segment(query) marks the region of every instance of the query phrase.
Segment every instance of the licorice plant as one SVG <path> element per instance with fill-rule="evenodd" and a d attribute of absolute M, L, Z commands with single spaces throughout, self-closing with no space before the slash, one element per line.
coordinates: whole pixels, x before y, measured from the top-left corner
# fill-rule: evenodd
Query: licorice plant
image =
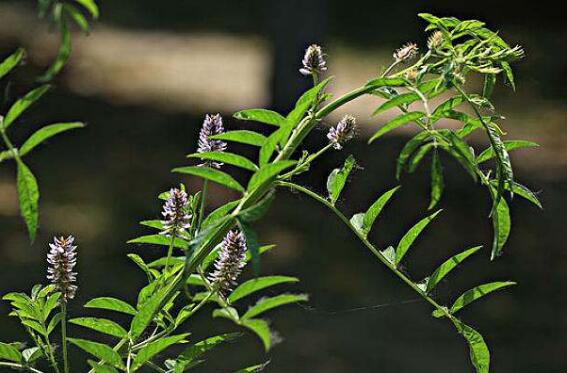
<path fill-rule="evenodd" d="M 411 42 L 394 51 L 392 64 L 360 87 L 335 99 L 326 90 L 331 78 L 322 79 L 328 68 L 322 47 L 310 45 L 299 68 L 300 73 L 313 79 L 313 86 L 298 99 L 293 109 L 285 115 L 267 109 L 248 109 L 233 114 L 237 120 L 263 123 L 273 129 L 268 136 L 249 130 L 226 130 L 221 115 L 206 115 L 196 151 L 189 155 L 190 165 L 177 167 L 172 172 L 204 180 L 201 191 L 191 192 L 182 184 L 159 195 L 163 203 L 162 219 L 141 221 L 152 233 L 129 240 L 131 244 L 163 247 L 163 257 L 148 263 L 136 253 L 128 256 L 147 276 L 147 285 L 138 291 L 137 303 L 133 305 L 113 297 L 101 297 L 89 300 L 84 307 L 122 314 L 130 320 L 126 326 L 110 319 L 87 316 L 70 318 L 65 309 L 77 290 L 76 275 L 73 271 L 77 254 L 73 236 L 56 238 L 48 255 L 50 286 L 36 285 L 30 294 L 11 293 L 3 297 L 14 307 L 11 315 L 19 319 L 31 338 L 31 346 L 19 343 L 0 343 L 0 366 L 38 373 L 50 371 L 64 373 L 80 371 L 86 367 L 69 367 L 68 347 L 78 347 L 93 357 L 87 361 L 89 373 L 134 372 L 147 369 L 159 372 L 186 372 L 205 362 L 205 354 L 221 343 L 238 340 L 239 333 L 216 335 L 195 343 L 188 341 L 189 330 L 187 322 L 198 312 L 213 306 L 212 316 L 224 318 L 257 335 L 267 351 L 278 339 L 271 326 L 262 316 L 268 311 L 284 305 L 308 301 L 307 295 L 288 293 L 262 298 L 245 310 L 244 305 L 250 296 L 270 287 L 297 282 L 297 278 L 280 275 L 258 276 L 260 256 L 272 249 L 275 245 L 261 245 L 252 225 L 268 211 L 278 189 L 300 192 L 318 202 L 345 225 L 368 251 L 431 307 L 434 316 L 449 321 L 468 343 L 473 367 L 479 373 L 489 372 L 490 354 L 482 335 L 459 318 L 459 311 L 485 295 L 514 284 L 510 281 L 484 283 L 466 291 L 448 307 L 436 300 L 433 291 L 455 268 L 482 248 L 477 246 L 451 256 L 425 279 L 415 279 L 401 267 L 414 241 L 441 210 L 434 211 L 411 227 L 396 245 L 379 249 L 367 238 L 375 221 L 400 186 L 384 186 L 385 191 L 368 209 L 349 218 L 336 205 L 357 162 L 351 154 L 342 166 L 332 171 L 326 181 L 327 195 L 322 195 L 296 183 L 296 175 L 308 172 L 327 152 L 343 150 L 356 133 L 356 118 L 347 114 L 328 130 L 326 146 L 314 151 L 301 148 L 306 137 L 334 111 L 365 94 L 383 99 L 371 115 L 397 109 L 401 112 L 380 126 L 369 142 L 374 143 L 385 134 L 401 126 L 412 124 L 419 130 L 404 146 L 397 160 L 397 178 L 404 172 L 413 172 L 428 153 L 432 153 L 430 211 L 436 207 L 443 193 L 442 152 L 454 158 L 488 193 L 493 203 L 489 213 L 495 234 L 489 256 L 495 260 L 501 255 L 510 231 L 510 217 L 505 192 L 522 197 L 540 206 L 535 194 L 515 181 L 508 150 L 535 145 L 528 141 L 502 140 L 501 120 L 490 100 L 494 85 L 501 74 L 513 88 L 514 79 L 510 63 L 523 57 L 522 48 L 510 46 L 482 22 L 420 14 L 431 33 L 424 54 Z M 240 197 L 210 212 L 207 206 L 207 183 L 216 183 L 239 192 Z M 89 340 L 67 333 L 68 323 L 88 328 L 107 335 L 106 343 Z M 229 151 L 234 142 L 258 148 L 258 162 Z M 490 145 L 477 156 L 467 137 L 474 132 L 483 132 Z M 225 171 L 227 165 L 250 172 L 250 177 L 245 187 Z M 466 82 L 472 74 L 484 78 L 482 93 L 472 93 Z M 241 282 L 240 273 L 249 262 L 256 270 L 253 279 Z M 265 363 L 242 369 L 237 372 L 256 372 L 266 367 Z M 443 126 L 443 119 L 456 120 L 461 126 Z M 468 107 L 473 115 L 460 111 L 460 107 Z M 52 334 L 57 328 L 61 330 L 61 338 Z M 62 353 L 57 349 L 54 340 L 60 342 Z"/>

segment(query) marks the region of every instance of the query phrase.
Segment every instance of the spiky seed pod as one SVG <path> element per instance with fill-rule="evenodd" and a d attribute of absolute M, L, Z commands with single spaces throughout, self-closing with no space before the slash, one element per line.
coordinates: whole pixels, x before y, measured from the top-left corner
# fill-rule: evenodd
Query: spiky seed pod
<path fill-rule="evenodd" d="M 443 44 L 444 38 L 443 34 L 441 31 L 437 30 L 438 31 L 433 32 L 428 39 L 427 44 L 427 45 L 430 50 L 434 50 L 438 48 Z"/>
<path fill-rule="evenodd" d="M 77 288 L 75 284 L 77 273 L 73 271 L 77 261 L 77 255 L 76 250 L 77 246 L 74 245 L 74 236 L 68 236 L 67 238 L 61 237 L 54 237 L 54 242 L 49 244 L 50 250 L 47 255 L 48 269 L 47 279 L 56 286 L 57 290 L 61 292 L 61 301 L 66 303 L 70 300 L 74 298 Z"/>
<path fill-rule="evenodd" d="M 418 75 L 418 70 L 414 68 L 413 68 L 404 73 L 404 77 L 409 80 L 412 81 L 416 79 Z"/>
<path fill-rule="evenodd" d="M 327 137 L 333 145 L 334 148 L 338 150 L 342 149 L 342 144 L 348 141 L 354 137 L 356 133 L 356 118 L 351 115 L 345 115 L 338 123 L 335 127 L 331 127 L 328 132 Z"/>
<path fill-rule="evenodd" d="M 197 152 L 201 153 L 210 152 L 221 152 L 225 151 L 227 147 L 227 143 L 221 140 L 211 139 L 212 136 L 221 134 L 225 132 L 221 115 L 217 114 L 212 115 L 206 114 L 199 136 Z M 219 162 L 208 161 L 201 164 L 217 168 L 223 165 Z"/>
<path fill-rule="evenodd" d="M 162 222 L 163 226 L 162 234 L 166 235 L 179 237 L 183 233 L 191 226 L 191 220 L 192 216 L 189 211 L 188 200 L 188 196 L 186 192 L 177 188 L 173 188 L 169 191 L 169 195 L 163 206 L 162 214 L 164 218 Z"/>
<path fill-rule="evenodd" d="M 413 58 L 417 55 L 418 51 L 418 46 L 414 43 L 408 43 L 403 46 L 395 51 L 393 55 L 394 59 L 399 62 L 406 62 Z"/>
<path fill-rule="evenodd" d="M 320 73 L 327 70 L 326 63 L 322 49 L 319 45 L 315 44 L 311 44 L 306 50 L 302 61 L 303 67 L 299 71 L 304 75 L 310 75 L 314 73 Z"/>
<path fill-rule="evenodd" d="M 215 270 L 210 274 L 209 278 L 214 288 L 218 290 L 221 295 L 226 297 L 233 287 L 245 264 L 245 255 L 247 247 L 245 237 L 242 232 L 233 231 L 229 231 L 223 240 L 220 247 L 218 257 L 214 264 Z"/>

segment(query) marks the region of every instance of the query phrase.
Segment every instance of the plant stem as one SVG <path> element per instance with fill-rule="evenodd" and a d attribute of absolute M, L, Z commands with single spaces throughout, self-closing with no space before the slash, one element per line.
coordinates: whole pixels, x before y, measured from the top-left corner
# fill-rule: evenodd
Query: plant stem
<path fill-rule="evenodd" d="M 171 256 L 172 257 L 175 240 L 175 229 L 174 229 L 171 235 L 170 243 L 169 244 L 167 253 L 166 262 L 164 266 L 164 274 L 167 274 L 169 269 L 169 264 Z"/>
<path fill-rule="evenodd" d="M 197 224 L 199 230 L 200 230 L 204 215 L 204 213 L 208 191 L 208 181 L 209 180 L 205 179 L 203 181 L 203 185 L 201 195 L 200 205 L 199 212 L 199 216 Z"/>
<path fill-rule="evenodd" d="M 399 270 L 377 249 L 352 225 L 347 217 L 327 200 L 316 193 L 304 187 L 293 183 L 280 181 L 278 184 L 285 187 L 299 191 L 319 202 L 331 210 L 359 239 L 367 248 L 371 252 L 398 277 L 417 293 L 424 299 L 451 320 L 453 317 L 446 308 L 440 305 L 425 292 L 418 287 L 415 283 Z"/>
<path fill-rule="evenodd" d="M 0 362 L 0 366 L 4 366 L 17 370 L 26 370 L 30 372 L 37 373 L 44 373 L 43 371 L 36 369 L 32 367 L 16 363 L 6 362 Z"/>
<path fill-rule="evenodd" d="M 62 317 L 61 322 L 62 344 L 62 349 L 64 369 L 64 373 L 69 373 L 69 364 L 68 360 L 67 341 L 67 305 L 65 301 L 61 301 L 61 309 Z"/>

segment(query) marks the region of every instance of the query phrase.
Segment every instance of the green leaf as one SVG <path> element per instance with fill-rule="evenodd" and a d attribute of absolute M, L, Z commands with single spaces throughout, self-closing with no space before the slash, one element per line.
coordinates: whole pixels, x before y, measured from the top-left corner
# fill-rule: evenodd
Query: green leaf
<path fill-rule="evenodd" d="M 490 99 L 496 82 L 496 74 L 486 74 L 485 77 L 482 96 L 487 98 Z"/>
<path fill-rule="evenodd" d="M 196 158 L 204 160 L 209 160 L 228 164 L 252 171 L 256 171 L 258 168 L 254 163 L 245 157 L 236 154 L 225 152 L 206 152 L 204 153 L 196 153 L 188 155 L 189 158 Z"/>
<path fill-rule="evenodd" d="M 435 207 L 440 200 L 443 193 L 444 188 L 443 169 L 439 157 L 438 152 L 434 150 L 433 157 L 431 168 L 431 179 L 430 202 L 428 209 L 429 210 Z"/>
<path fill-rule="evenodd" d="M 437 284 L 450 272 L 455 268 L 468 257 L 475 253 L 483 247 L 481 246 L 477 246 L 462 252 L 453 256 L 447 260 L 437 268 L 433 274 L 428 278 L 426 292 L 430 293 L 429 292 L 434 289 Z"/>
<path fill-rule="evenodd" d="M 411 112 L 409 113 L 405 113 L 398 116 L 388 122 L 381 127 L 370 139 L 367 143 L 371 143 L 385 134 L 397 128 L 410 122 L 415 121 L 421 118 L 425 115 L 423 112 Z"/>
<path fill-rule="evenodd" d="M 507 151 L 522 148 L 539 147 L 539 144 L 530 141 L 520 140 L 508 140 L 503 142 L 504 146 Z M 487 161 L 495 157 L 494 149 L 491 146 L 482 152 L 477 158 L 477 163 L 479 164 Z"/>
<path fill-rule="evenodd" d="M 147 301 L 145 301 L 137 313 L 132 320 L 130 327 L 130 337 L 135 341 L 144 331 L 153 320 L 154 316 L 159 309 L 162 305 L 165 297 L 168 293 L 169 287 L 164 287 L 157 292 L 152 295 Z"/>
<path fill-rule="evenodd" d="M 272 203 L 275 198 L 275 191 L 272 189 L 258 202 L 251 206 L 241 211 L 238 218 L 241 222 L 248 223 L 254 222 L 260 220 L 268 211 Z"/>
<path fill-rule="evenodd" d="M 286 160 L 284 161 L 280 161 L 262 166 L 258 171 L 253 174 L 249 182 L 247 187 L 247 191 L 250 192 L 269 181 L 273 179 L 286 169 L 287 169 L 296 164 L 296 161 Z"/>
<path fill-rule="evenodd" d="M 420 99 L 419 95 L 416 93 L 410 92 L 412 93 L 406 93 L 395 96 L 382 104 L 376 109 L 375 109 L 371 115 L 375 116 L 379 114 L 392 108 L 398 107 L 404 105 L 408 105 Z"/>
<path fill-rule="evenodd" d="M 225 216 L 237 206 L 240 202 L 240 200 L 235 200 L 237 201 L 232 201 L 225 204 L 216 209 L 208 215 L 205 219 L 202 224 L 203 226 L 204 227 L 221 218 Z"/>
<path fill-rule="evenodd" d="M 77 318 L 69 320 L 70 323 L 92 329 L 99 332 L 120 338 L 126 337 L 127 331 L 118 324 L 110 320 L 98 318 L 90 317 L 84 317 L 82 318 Z"/>
<path fill-rule="evenodd" d="M 69 4 L 63 4 L 63 8 L 65 11 L 75 22 L 84 33 L 88 33 L 89 28 L 89 24 L 85 16 L 78 10 L 73 6 Z"/>
<path fill-rule="evenodd" d="M 180 356 L 180 358 L 189 361 L 194 361 L 199 358 L 203 354 L 220 345 L 226 343 L 233 341 L 242 335 L 240 333 L 227 333 L 211 337 L 196 343 L 185 350 Z"/>
<path fill-rule="evenodd" d="M 509 63 L 504 61 L 499 63 L 501 67 L 504 71 L 506 78 L 512 87 L 512 88 L 515 92 L 516 89 L 515 80 L 514 76 L 513 71 Z"/>
<path fill-rule="evenodd" d="M 511 219 L 508 205 L 504 198 L 500 198 L 496 206 L 493 210 L 491 216 L 494 234 L 491 258 L 493 260 L 502 254 L 503 248 L 509 237 L 511 229 Z M 497 198 L 495 188 L 491 187 L 491 195 L 493 199 Z"/>
<path fill-rule="evenodd" d="M 325 88 L 328 83 L 330 82 L 331 78 L 327 78 L 305 92 L 302 95 L 297 101 L 295 106 L 293 110 L 287 115 L 287 120 L 289 125 L 288 132 L 299 123 L 307 111 L 313 104 L 318 97 L 321 90 Z"/>
<path fill-rule="evenodd" d="M 354 216 L 359 216 L 359 218 L 355 219 L 355 223 L 360 218 L 360 227 L 359 231 L 366 237 L 369 233 L 375 221 L 385 206 L 400 187 L 400 185 L 389 190 L 381 195 L 368 209 L 365 213 L 357 214 Z M 351 224 L 353 221 L 351 218 Z"/>
<path fill-rule="evenodd" d="M 24 156 L 44 141 L 58 134 L 72 129 L 84 127 L 84 124 L 79 122 L 73 122 L 71 123 L 61 123 L 49 125 L 44 127 L 37 131 L 24 142 L 19 151 L 20 156 Z"/>
<path fill-rule="evenodd" d="M 1 79 L 20 63 L 25 54 L 24 50 L 21 48 L 19 48 L 12 54 L 3 61 L 0 64 L 0 79 Z"/>
<path fill-rule="evenodd" d="M 43 352 L 41 348 L 39 347 L 30 347 L 32 348 L 23 349 L 22 354 L 24 361 L 28 363 L 32 363 L 38 359 L 42 356 L 43 356 Z"/>
<path fill-rule="evenodd" d="M 22 161 L 17 161 L 17 189 L 21 214 L 25 221 L 30 239 L 33 243 L 35 239 L 38 225 L 38 210 L 39 192 L 37 182 L 35 177 L 26 165 Z"/>
<path fill-rule="evenodd" d="M 60 44 L 59 48 L 58 53 L 54 61 L 48 69 L 38 80 L 40 82 L 47 82 L 53 79 L 63 68 L 67 62 L 71 53 L 71 34 L 68 26 L 66 20 L 62 19 L 59 23 L 60 40 Z"/>
<path fill-rule="evenodd" d="M 237 119 L 242 120 L 253 121 L 276 126 L 280 126 L 285 125 L 286 120 L 283 116 L 276 112 L 270 110 L 264 109 L 248 109 L 237 112 L 232 116 Z"/>
<path fill-rule="evenodd" d="M 118 371 L 113 367 L 109 365 L 99 365 L 99 363 L 91 360 L 87 360 L 92 369 L 97 373 L 118 373 Z"/>
<path fill-rule="evenodd" d="M 10 108 L 7 113 L 3 121 L 2 125 L 5 130 L 17 119 L 18 119 L 21 114 L 40 98 L 50 89 L 50 85 L 43 85 L 37 88 L 36 88 L 29 92 L 23 97 L 15 102 Z"/>
<path fill-rule="evenodd" d="M 427 154 L 427 153 L 433 149 L 434 149 L 434 145 L 432 142 L 428 142 L 430 143 L 425 144 L 418 149 L 409 160 L 407 168 L 409 173 L 414 173 L 417 168 L 423 159 Z"/>
<path fill-rule="evenodd" d="M 209 137 L 212 139 L 222 140 L 229 141 L 251 145 L 258 146 L 260 147 L 266 142 L 267 138 L 261 134 L 253 131 L 245 130 L 232 130 L 234 131 L 229 131 L 222 134 L 215 135 Z"/>
<path fill-rule="evenodd" d="M 148 227 L 153 228 L 159 230 L 163 230 L 164 228 L 164 226 L 162 220 L 143 220 L 145 221 L 140 221 L 139 224 Z"/>
<path fill-rule="evenodd" d="M 181 167 L 173 169 L 173 172 L 192 175 L 206 179 L 222 185 L 229 188 L 242 192 L 244 191 L 244 188 L 231 176 L 219 170 L 212 168 L 208 167 L 192 166 L 186 167 Z"/>
<path fill-rule="evenodd" d="M 116 367 L 120 368 L 124 368 L 124 365 L 119 353 L 115 351 L 110 347 L 104 344 L 99 343 L 82 339 L 68 338 L 68 341 L 90 354 Z"/>
<path fill-rule="evenodd" d="M 463 323 L 459 320 L 455 318 L 451 319 L 460 334 L 465 338 L 469 346 L 470 352 L 470 357 L 474 367 L 475 367 L 477 373 L 489 373 L 490 359 L 490 352 L 482 336 L 477 331 Z"/>
<path fill-rule="evenodd" d="M 513 180 L 513 172 L 511 162 L 507 151 L 503 142 L 498 133 L 498 128 L 491 123 L 486 123 L 486 130 L 491 140 L 491 144 L 497 159 L 497 173 L 498 185 L 496 191 L 496 197 L 494 200 L 494 206 L 496 206 L 500 200 L 505 185 L 507 184 L 512 188 Z"/>
<path fill-rule="evenodd" d="M 305 294 L 284 294 L 276 296 L 267 298 L 263 298 L 258 301 L 254 306 L 250 307 L 246 313 L 242 317 L 242 319 L 249 319 L 259 315 L 272 309 L 285 305 L 293 303 L 302 302 L 308 301 L 308 296 Z"/>
<path fill-rule="evenodd" d="M 268 163 L 273 154 L 281 140 L 285 134 L 284 129 L 280 128 L 271 134 L 263 144 L 260 149 L 259 156 L 259 162 L 261 168 Z"/>
<path fill-rule="evenodd" d="M 171 242 L 171 238 L 164 235 L 158 234 L 152 235 L 146 235 L 138 237 L 134 239 L 127 241 L 127 243 L 132 244 L 146 244 L 159 245 L 168 247 Z M 173 246 L 177 248 L 183 249 L 187 249 L 190 245 L 185 241 L 179 238 L 175 238 Z"/>
<path fill-rule="evenodd" d="M 83 6 L 91 15 L 96 20 L 99 16 L 99 10 L 97 5 L 94 0 L 75 0 L 75 1 Z"/>
<path fill-rule="evenodd" d="M 397 160 L 396 171 L 396 179 L 399 180 L 402 172 L 406 166 L 408 160 L 415 151 L 424 143 L 431 137 L 426 131 L 422 131 L 413 137 L 405 144 L 400 153 Z"/>
<path fill-rule="evenodd" d="M 334 206 L 339 197 L 342 191 L 351 172 L 355 165 L 355 161 L 354 156 L 350 155 L 345 161 L 341 169 L 334 169 L 329 176 L 327 180 L 327 190 L 329 194 L 329 199 Z"/>
<path fill-rule="evenodd" d="M 14 347 L 12 345 L 0 342 L 0 358 L 15 362 L 19 362 L 22 361 L 22 354 Z"/>
<path fill-rule="evenodd" d="M 423 230 L 442 210 L 438 210 L 429 216 L 421 220 L 410 229 L 402 238 L 398 244 L 396 251 L 396 265 L 399 264 L 415 240 Z"/>
<path fill-rule="evenodd" d="M 136 315 L 137 313 L 136 309 L 129 304 L 124 301 L 115 298 L 109 297 L 101 297 L 90 300 L 83 307 L 90 308 L 103 309 L 123 313 L 130 315 Z"/>
<path fill-rule="evenodd" d="M 258 237 L 256 233 L 251 226 L 242 221 L 238 221 L 239 227 L 245 237 L 246 242 L 247 250 L 250 254 L 251 260 L 253 266 L 254 274 L 258 275 L 260 271 L 260 255 L 259 250 L 260 246 L 258 242 Z"/>
<path fill-rule="evenodd" d="M 252 279 L 245 282 L 240 285 L 232 292 L 228 298 L 228 301 L 232 304 L 241 299 L 247 296 L 264 289 L 273 286 L 284 283 L 290 283 L 297 282 L 300 280 L 294 277 L 284 276 L 266 276 Z"/>
<path fill-rule="evenodd" d="M 406 80 L 402 78 L 376 78 L 378 79 L 373 79 L 369 81 L 365 84 L 366 88 L 371 86 L 376 88 L 377 89 L 381 87 L 396 87 L 405 86 L 409 84 L 410 83 Z"/>
<path fill-rule="evenodd" d="M 154 356 L 158 354 L 167 348 L 173 345 L 180 343 L 185 343 L 185 338 L 190 334 L 189 333 L 161 338 L 142 347 L 137 353 L 132 363 L 132 369 L 135 370 L 139 368 L 147 362 L 151 360 Z"/>
<path fill-rule="evenodd" d="M 246 319 L 242 321 L 241 325 L 247 328 L 255 333 L 261 340 L 263 344 L 266 351 L 267 351 L 271 348 L 272 342 L 271 333 L 268 322 L 262 319 Z"/>
<path fill-rule="evenodd" d="M 494 282 L 480 285 L 473 288 L 465 292 L 455 301 L 450 310 L 451 314 L 454 314 L 466 306 L 484 296 L 494 291 L 517 284 L 514 282 L 506 281 L 508 282 Z"/>
<path fill-rule="evenodd" d="M 448 99 L 438 106 L 433 112 L 431 116 L 432 118 L 431 120 L 434 122 L 444 117 L 446 112 L 452 110 L 458 106 L 463 103 L 464 99 L 460 94 L 459 96 L 455 96 Z"/>
<path fill-rule="evenodd" d="M 541 203 L 534 192 L 533 192 L 528 188 L 520 183 L 514 182 L 512 188 L 512 192 L 527 200 L 531 202 L 541 209 L 543 209 L 543 207 Z M 506 189 L 509 189 L 509 186 L 507 184 Z M 493 182 L 495 181 L 490 181 Z"/>

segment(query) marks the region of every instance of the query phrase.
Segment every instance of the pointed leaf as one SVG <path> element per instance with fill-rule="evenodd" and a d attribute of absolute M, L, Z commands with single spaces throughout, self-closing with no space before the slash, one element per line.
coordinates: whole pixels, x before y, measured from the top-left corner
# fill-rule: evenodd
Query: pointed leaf
<path fill-rule="evenodd" d="M 75 0 L 75 1 L 83 6 L 91 15 L 96 20 L 99 16 L 99 10 L 97 5 L 95 1 L 93 0 Z"/>
<path fill-rule="evenodd" d="M 246 327 L 255 333 L 261 340 L 263 344 L 266 351 L 270 349 L 272 344 L 271 331 L 268 322 L 262 319 L 247 319 L 242 321 L 242 326 Z"/>
<path fill-rule="evenodd" d="M 396 179 L 399 180 L 402 172 L 405 167 L 408 160 L 415 151 L 424 143 L 429 139 L 430 135 L 426 131 L 422 131 L 416 135 L 405 144 L 400 153 L 397 160 L 396 173 Z"/>
<path fill-rule="evenodd" d="M 0 358 L 15 362 L 19 362 L 22 361 L 22 354 L 14 347 L 12 345 L 0 342 Z"/>
<path fill-rule="evenodd" d="M 266 142 L 267 138 L 263 135 L 253 131 L 247 130 L 233 130 L 221 134 L 210 136 L 211 139 L 215 139 L 235 142 L 250 145 L 258 146 L 260 147 Z"/>
<path fill-rule="evenodd" d="M 24 97 L 18 100 L 11 106 L 6 115 L 3 121 L 2 127 L 6 129 L 26 110 L 35 102 L 45 93 L 49 90 L 50 86 L 48 85 L 43 85 L 26 94 Z"/>
<path fill-rule="evenodd" d="M 35 177 L 26 165 L 22 161 L 17 161 L 17 189 L 21 214 L 26 224 L 31 242 L 35 240 L 38 224 L 38 210 L 39 192 L 37 182 Z"/>
<path fill-rule="evenodd" d="M 420 98 L 418 94 L 412 92 L 410 93 L 406 93 L 397 95 L 380 105 L 372 114 L 372 117 L 392 108 L 398 107 L 404 105 L 408 105 L 419 100 Z"/>
<path fill-rule="evenodd" d="M 520 140 L 508 140 L 503 142 L 504 146 L 507 151 L 521 148 L 539 147 L 539 144 L 530 141 Z M 494 149 L 491 146 L 482 152 L 477 158 L 477 163 L 482 163 L 487 161 L 495 157 Z"/>
<path fill-rule="evenodd" d="M 72 129 L 84 127 L 84 124 L 79 122 L 74 122 L 72 123 L 61 123 L 49 125 L 42 128 L 34 133 L 31 137 L 27 139 L 21 147 L 19 151 L 20 155 L 24 156 L 44 141 L 58 134 Z"/>
<path fill-rule="evenodd" d="M 259 162 L 261 168 L 268 163 L 281 140 L 287 133 L 282 127 L 271 134 L 263 144 L 260 149 L 259 156 Z"/>
<path fill-rule="evenodd" d="M 286 120 L 283 116 L 276 112 L 270 110 L 264 109 L 248 109 L 237 112 L 232 116 L 237 119 L 242 120 L 253 121 L 276 126 L 280 126 L 285 125 Z"/>
<path fill-rule="evenodd" d="M 254 173 L 249 182 L 247 187 L 247 191 L 250 192 L 269 181 L 277 176 L 283 171 L 287 169 L 296 164 L 296 161 L 286 160 L 273 163 L 271 163 L 261 167 L 258 171 Z"/>
<path fill-rule="evenodd" d="M 115 298 L 109 297 L 101 297 L 90 300 L 83 307 L 90 308 L 103 309 L 123 313 L 130 315 L 136 315 L 137 312 L 136 309 L 129 304 L 124 301 Z"/>
<path fill-rule="evenodd" d="M 375 221 L 385 206 L 393 196 L 400 186 L 391 189 L 384 193 L 370 206 L 366 212 L 354 215 L 350 223 L 356 226 L 359 225 L 359 231 L 366 237 L 372 228 Z"/>
<path fill-rule="evenodd" d="M 405 86 L 409 84 L 410 83 L 406 80 L 402 78 L 376 78 L 378 79 L 373 79 L 369 81 L 365 84 L 366 88 L 371 86 L 376 88 L 377 89 L 381 87 L 396 87 Z"/>
<path fill-rule="evenodd" d="M 21 48 L 19 48 L 12 54 L 3 61 L 0 64 L 0 79 L 1 79 L 20 63 L 25 54 L 24 50 Z"/>
<path fill-rule="evenodd" d="M 91 360 L 88 360 L 88 362 L 91 367 L 94 371 L 96 373 L 118 373 L 118 370 L 117 370 L 113 367 L 109 365 L 99 365 L 99 363 Z"/>
<path fill-rule="evenodd" d="M 242 192 L 244 191 L 244 188 L 231 176 L 219 170 L 212 168 L 208 167 L 192 166 L 187 167 L 181 167 L 173 169 L 173 173 L 174 172 L 191 175 L 203 178 L 214 182 L 235 190 Z"/>
<path fill-rule="evenodd" d="M 370 139 L 367 143 L 371 143 L 385 134 L 397 128 L 410 122 L 415 121 L 422 118 L 425 114 L 422 112 L 411 112 L 402 114 L 391 120 L 382 126 Z"/>
<path fill-rule="evenodd" d="M 152 235 L 147 235 L 141 236 L 131 240 L 127 241 L 127 243 L 134 244 L 134 243 L 139 244 L 146 244 L 159 245 L 168 247 L 171 243 L 171 238 L 165 235 L 157 234 Z M 173 246 L 177 248 L 183 249 L 187 249 L 189 246 L 188 242 L 178 238 L 175 238 Z"/>
<path fill-rule="evenodd" d="M 466 306 L 480 298 L 494 291 L 517 284 L 514 282 L 506 281 L 508 282 L 494 282 L 480 285 L 473 288 L 465 292 L 455 301 L 450 310 L 451 314 L 454 314 Z"/>
<path fill-rule="evenodd" d="M 433 274 L 428 278 L 426 292 L 430 293 L 429 292 L 434 289 L 437 284 L 449 273 L 467 258 L 478 251 L 483 246 L 477 246 L 462 252 L 453 256 L 447 260 L 437 268 Z"/>
<path fill-rule="evenodd" d="M 477 373 L 489 373 L 490 361 L 490 352 L 482 336 L 474 329 L 455 318 L 452 318 L 453 323 L 459 332 L 466 340 L 470 349 L 470 357 L 474 367 L 475 367 Z"/>
<path fill-rule="evenodd" d="M 495 209 L 493 209 L 491 217 L 493 226 L 494 235 L 491 256 L 492 260 L 501 255 L 503 250 L 503 248 L 509 237 L 511 229 L 511 219 L 508 205 L 504 198 L 501 197 Z M 491 194 L 493 199 L 497 198 L 496 195 L 495 188 L 491 187 L 493 191 Z"/>
<path fill-rule="evenodd" d="M 63 68 L 67 62 L 71 53 L 71 34 L 66 20 L 64 18 L 58 23 L 60 35 L 60 44 L 59 48 L 58 53 L 54 61 L 48 69 L 37 81 L 43 82 L 47 82 L 53 79 Z"/>
<path fill-rule="evenodd" d="M 211 337 L 196 343 L 192 346 L 186 349 L 179 357 L 183 359 L 189 361 L 194 361 L 202 355 L 212 349 L 220 345 L 235 340 L 242 335 L 239 333 L 227 333 Z"/>
<path fill-rule="evenodd" d="M 167 348 L 173 345 L 180 343 L 184 343 L 185 339 L 190 333 L 186 333 L 180 335 L 165 337 L 159 339 L 146 345 L 139 350 L 136 355 L 132 363 L 132 369 L 135 370 L 139 368 L 147 362 L 151 360 L 154 356 L 158 354 Z"/>
<path fill-rule="evenodd" d="M 329 176 L 327 180 L 327 190 L 329 194 L 329 199 L 334 206 L 339 197 L 344 187 L 351 172 L 355 165 L 355 161 L 354 156 L 350 155 L 345 161 L 341 169 L 334 169 Z"/>
<path fill-rule="evenodd" d="M 248 319 L 252 318 L 272 309 L 285 305 L 293 303 L 302 302 L 308 301 L 308 296 L 305 294 L 284 294 L 272 297 L 260 299 L 254 306 L 250 307 L 246 313 L 242 317 L 242 319 Z"/>
<path fill-rule="evenodd" d="M 245 282 L 240 285 L 232 292 L 228 298 L 229 303 L 233 303 L 245 297 L 263 289 L 280 284 L 285 283 L 291 283 L 300 281 L 296 277 L 282 276 L 266 276 L 252 279 Z"/>
<path fill-rule="evenodd" d="M 70 323 L 86 327 L 102 333 L 121 338 L 127 337 L 127 331 L 118 324 L 110 320 L 98 318 L 90 317 L 85 317 L 83 318 L 77 318 L 69 320 Z"/>
<path fill-rule="evenodd" d="M 330 82 L 331 78 L 327 78 L 308 90 L 302 94 L 302 96 L 298 99 L 294 108 L 287 116 L 287 120 L 291 129 L 297 125 L 301 120 L 307 111 L 315 101 L 318 97 L 320 92 L 324 89 L 329 82 Z"/>
<path fill-rule="evenodd" d="M 416 224 L 403 236 L 398 245 L 396 249 L 396 264 L 399 264 L 415 240 L 423 230 L 442 210 L 438 210 L 429 216 L 423 219 Z"/>
<path fill-rule="evenodd" d="M 258 168 L 254 163 L 245 157 L 236 154 L 225 152 L 206 152 L 204 153 L 196 153 L 188 155 L 189 158 L 196 158 L 204 160 L 209 160 L 224 163 L 242 168 L 248 170 L 252 171 L 256 171 Z"/>
<path fill-rule="evenodd" d="M 437 150 L 433 154 L 433 158 L 431 166 L 431 179 L 430 202 L 428 209 L 429 210 L 435 207 L 440 200 L 443 193 L 444 188 L 443 169 L 439 157 Z"/>
<path fill-rule="evenodd" d="M 116 367 L 121 368 L 125 368 L 119 353 L 115 351 L 110 347 L 104 344 L 99 343 L 82 339 L 68 338 L 68 341 L 92 355 Z"/>
<path fill-rule="evenodd" d="M 235 373 L 257 373 L 263 371 L 265 367 L 269 364 L 269 360 L 267 363 L 261 364 L 256 365 L 245 368 L 239 370 L 234 372 Z"/>

